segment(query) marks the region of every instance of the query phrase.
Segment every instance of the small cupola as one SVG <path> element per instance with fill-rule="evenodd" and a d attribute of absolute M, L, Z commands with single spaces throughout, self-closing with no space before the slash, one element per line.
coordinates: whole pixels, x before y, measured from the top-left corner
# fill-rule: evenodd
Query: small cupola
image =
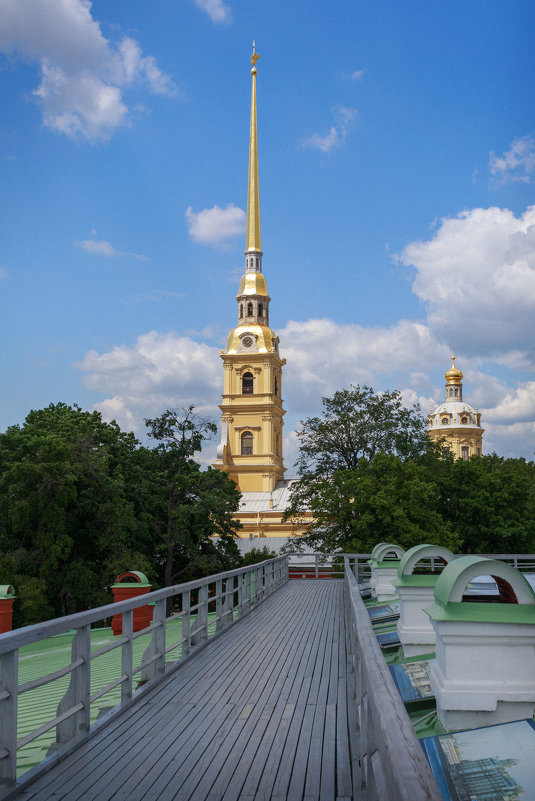
<path fill-rule="evenodd" d="M 405 552 L 403 548 L 394 544 L 381 542 L 376 545 L 372 552 L 370 560 L 368 560 L 371 570 L 371 583 L 372 593 L 379 602 L 387 602 L 397 597 L 394 582 L 397 579 L 400 560 Z"/>
<path fill-rule="evenodd" d="M 535 594 L 528 581 L 518 570 L 506 563 L 478 556 L 464 556 L 450 562 L 444 569 L 436 583 L 433 603 L 425 609 L 436 632 L 436 659 L 431 670 L 431 685 L 436 697 L 438 718 L 447 731 L 492 725 L 533 717 L 535 706 Z M 499 591 L 499 602 L 475 602 L 466 593 L 469 582 L 479 577 L 491 575 Z"/>
<path fill-rule="evenodd" d="M 455 558 L 454 554 L 446 548 L 437 545 L 423 544 L 414 547 L 405 552 L 400 561 L 397 578 L 394 582 L 400 605 L 400 617 L 397 625 L 398 633 L 405 657 L 428 654 L 435 651 L 435 631 L 428 616 L 423 609 L 433 602 L 435 587 L 443 567 Z"/>

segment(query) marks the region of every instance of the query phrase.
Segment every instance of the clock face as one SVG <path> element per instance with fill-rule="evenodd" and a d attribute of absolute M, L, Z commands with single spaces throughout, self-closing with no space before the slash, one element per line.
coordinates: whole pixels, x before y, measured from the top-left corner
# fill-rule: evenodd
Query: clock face
<path fill-rule="evenodd" d="M 247 336 L 242 339 L 242 343 L 245 348 L 250 348 L 254 343 L 253 337 Z"/>

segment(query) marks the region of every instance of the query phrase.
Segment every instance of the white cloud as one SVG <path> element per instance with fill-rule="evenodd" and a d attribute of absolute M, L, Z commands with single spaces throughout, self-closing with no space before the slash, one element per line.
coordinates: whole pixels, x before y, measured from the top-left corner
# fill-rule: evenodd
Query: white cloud
<path fill-rule="evenodd" d="M 450 363 L 448 346 L 436 340 L 430 327 L 405 320 L 389 328 L 367 328 L 356 325 L 341 325 L 329 319 L 303 321 L 291 321 L 280 331 L 282 355 L 287 359 L 282 388 L 285 408 L 288 412 L 285 430 L 285 461 L 291 472 L 297 453 L 294 428 L 299 420 L 320 412 L 322 397 L 350 384 L 367 384 L 379 389 L 400 389 L 407 404 L 420 403 L 424 415 L 444 399 L 443 380 L 436 381 L 437 364 L 446 370 Z M 90 352 L 75 366 L 86 374 L 84 381 L 88 388 L 106 396 L 95 406 L 109 419 L 115 419 L 124 428 L 144 435 L 143 418 L 157 415 L 167 408 L 192 403 L 203 413 L 219 421 L 218 407 L 223 386 L 223 372 L 218 348 L 198 343 L 189 337 L 151 332 L 139 337 L 132 346 L 119 345 L 104 353 Z M 457 362 L 464 373 L 464 399 L 481 410 L 485 453 L 494 450 L 503 455 L 521 455 L 532 459 L 535 443 L 535 382 L 522 383 L 512 387 L 495 377 L 478 369 L 478 360 L 459 353 Z M 208 448 L 202 462 L 211 463 L 215 455 Z"/>
<path fill-rule="evenodd" d="M 0 266 L 0 280 L 6 280 L 9 276 L 9 274 L 6 268 L 2 266 Z"/>
<path fill-rule="evenodd" d="M 342 146 L 353 121 L 356 117 L 358 112 L 355 108 L 342 107 L 336 113 L 335 118 L 335 122 L 325 135 L 313 134 L 304 140 L 303 146 L 315 148 L 327 153 Z"/>
<path fill-rule="evenodd" d="M 128 252 L 117 251 L 115 247 L 105 240 L 75 240 L 74 245 L 88 253 L 103 256 L 107 258 L 117 256 L 128 256 L 143 261 L 148 261 L 147 257 L 139 254 Z"/>
<path fill-rule="evenodd" d="M 530 183 L 535 172 L 535 137 L 529 135 L 516 139 L 512 142 L 509 150 L 499 157 L 491 150 L 489 166 L 491 174 L 499 183 L 518 182 Z"/>
<path fill-rule="evenodd" d="M 497 405 L 493 408 L 488 410 L 486 415 L 489 420 L 498 424 L 521 423 L 529 422 L 531 425 L 535 419 L 535 381 L 530 381 L 521 384 L 515 388 L 505 390 L 505 394 Z"/>
<path fill-rule="evenodd" d="M 412 289 L 428 309 L 427 322 L 438 339 L 452 342 L 465 353 L 504 357 L 510 350 L 518 361 L 520 353 L 534 367 L 535 315 L 535 206 L 531 206 L 517 218 L 511 210 L 496 208 L 478 208 L 463 212 L 456 217 L 443 219 L 430 241 L 410 243 L 397 259 L 407 266 L 412 265 L 417 269 Z"/>
<path fill-rule="evenodd" d="M 194 0 L 195 4 L 211 18 L 213 22 L 220 23 L 226 23 L 230 21 L 231 17 L 230 8 L 221 0 Z"/>
<path fill-rule="evenodd" d="M 139 433 L 144 431 L 143 418 L 159 414 L 167 408 L 192 403 L 203 413 L 218 417 L 217 404 L 220 400 L 222 372 L 218 349 L 194 342 L 190 338 L 178 336 L 172 333 L 162 334 L 152 331 L 138 337 L 133 346 L 124 345 L 114 346 L 110 351 L 100 354 L 93 350 L 73 366 L 86 373 L 84 382 L 88 388 L 106 394 L 107 398 L 95 406 L 105 414 Z"/>
<path fill-rule="evenodd" d="M 364 75 L 365 71 L 364 69 L 359 69 L 361 70 L 356 70 L 350 73 L 349 76 L 350 80 L 357 82 L 357 81 L 361 81 Z"/>
<path fill-rule="evenodd" d="M 39 64 L 42 80 L 33 93 L 41 104 L 44 126 L 73 138 L 95 140 L 108 138 L 118 126 L 128 124 L 128 108 L 123 96 L 124 89 L 136 83 L 144 84 L 151 93 L 173 95 L 176 91 L 172 79 L 161 71 L 152 56 L 143 56 L 139 44 L 128 36 L 114 42 L 103 37 L 99 22 L 92 17 L 91 0 L 2 0 L 2 25 L 0 29 L 0 51 L 17 54 L 23 61 Z"/>
<path fill-rule="evenodd" d="M 198 212 L 194 212 L 191 206 L 186 209 L 185 216 L 191 238 L 197 243 L 223 247 L 228 246 L 228 240 L 245 233 L 246 212 L 231 203 L 224 208 L 215 205 L 211 208 L 202 210 Z"/>
<path fill-rule="evenodd" d="M 107 241 L 87 240 L 75 241 L 75 246 L 80 248 L 91 254 L 96 254 L 109 257 L 117 255 L 116 248 Z"/>

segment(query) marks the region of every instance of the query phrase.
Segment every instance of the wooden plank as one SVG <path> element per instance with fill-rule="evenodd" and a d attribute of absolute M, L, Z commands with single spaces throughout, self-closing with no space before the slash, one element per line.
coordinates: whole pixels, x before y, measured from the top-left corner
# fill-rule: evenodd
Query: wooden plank
<path fill-rule="evenodd" d="M 214 664 L 206 664 L 207 660 L 205 651 L 200 652 L 197 656 L 198 661 L 195 668 L 192 663 L 184 666 L 184 672 L 178 671 L 180 675 L 179 679 L 184 683 L 192 685 L 194 693 L 202 697 L 204 690 L 199 685 L 197 671 L 210 670 L 211 667 L 218 668 L 222 673 L 240 654 L 233 641 L 237 635 L 233 636 L 228 643 L 223 644 L 223 638 L 219 641 L 214 642 L 216 656 Z M 191 693 L 182 694 L 182 700 L 178 706 L 186 705 L 190 702 L 197 703 L 199 697 L 191 697 Z M 136 727 L 131 730 L 135 733 L 137 730 L 138 738 L 144 739 L 147 728 L 140 724 L 138 719 Z M 228 658 L 228 664 L 222 661 L 221 651 L 226 648 L 229 653 Z M 88 764 L 89 769 L 91 773 L 94 771 L 95 765 L 94 757 Z M 241 647 L 244 653 L 249 648 L 245 639 Z M 149 704 L 148 709 L 149 718 L 156 711 Z M 79 775 L 80 764 L 76 773 L 82 783 L 84 777 Z M 130 741 L 125 746 L 126 752 L 131 748 Z M 159 688 L 154 688 L 158 698 L 160 695 Z M 165 708 L 168 708 L 169 699 L 165 698 Z M 168 685 L 172 681 L 174 677 L 170 677 L 167 681 Z M 121 719 L 118 719 L 116 726 L 121 726 Z M 148 730 L 153 730 L 149 723 L 147 723 Z M 228 633 L 233 635 L 234 631 Z"/>
<path fill-rule="evenodd" d="M 312 678 L 320 674 L 323 666 L 325 644 L 328 640 L 334 609 L 334 599 L 331 592 L 325 604 L 323 622 L 320 633 L 320 639 L 317 646 L 314 650 L 314 660 L 309 663 L 308 669 L 310 682 L 304 684 L 298 701 L 296 714 L 293 721 L 279 766 L 273 792 L 280 795 L 287 794 L 292 777 L 292 766 L 296 764 L 296 755 L 300 745 L 303 758 L 306 764 L 312 734 L 312 730 L 303 732 L 302 726 L 307 705 L 312 706 L 316 715 L 316 689 L 313 685 Z M 294 782 L 294 793 L 298 792 Z M 304 789 L 304 782 L 301 791 L 302 793 Z M 302 742 L 306 735 L 305 743 Z"/>
<path fill-rule="evenodd" d="M 109 801 L 209 801 L 250 801 L 254 798 L 298 798 L 303 798 L 307 759 L 313 739 L 319 744 L 320 773 L 333 789 L 338 749 L 333 740 L 338 728 L 338 707 L 342 701 L 341 722 L 346 714 L 347 696 L 344 692 L 346 653 L 340 653 L 344 630 L 340 626 L 340 582 L 295 581 L 273 594 L 264 604 L 208 646 L 59 765 L 20 796 L 20 801 Z M 309 782 L 307 793 L 316 798 L 320 790 Z"/>
<path fill-rule="evenodd" d="M 274 738 L 279 735 L 278 726 L 286 707 L 286 703 L 291 700 L 291 691 L 296 684 L 302 683 L 302 675 L 317 633 L 315 610 L 312 605 L 308 605 L 309 613 L 308 627 L 302 627 L 302 645 L 296 654 L 288 671 L 288 677 L 284 686 L 278 696 L 278 700 L 272 716 L 260 740 L 258 736 L 259 732 L 255 732 L 255 736 L 251 739 L 245 750 L 240 771 L 236 770 L 233 777 L 223 797 L 225 801 L 237 797 L 239 787 L 243 784 L 242 795 L 252 796 L 259 784 L 265 762 L 269 754 Z M 246 778 L 244 768 L 247 772 Z"/>
<path fill-rule="evenodd" d="M 254 730 L 261 711 L 261 698 L 255 699 L 258 703 L 259 709 L 243 728 L 241 732 L 237 726 L 234 730 L 232 739 L 238 738 L 229 752 L 223 766 L 222 753 L 217 754 L 217 759 L 210 761 L 209 769 L 202 768 L 203 772 L 202 779 L 196 790 L 196 795 L 198 794 L 202 797 L 210 781 L 214 780 L 210 793 L 217 794 L 224 792 L 227 785 L 235 773 L 234 768 L 240 761 L 250 736 L 249 732 Z M 278 706 L 280 707 L 286 694 L 285 687 L 288 681 L 287 674 L 291 672 L 291 666 L 279 665 L 278 674 L 274 672 L 272 664 L 268 663 L 264 668 L 268 676 L 270 675 L 274 684 L 268 700 L 279 698 Z M 299 635 L 299 639 L 294 636 L 291 630 L 286 632 L 281 644 L 283 654 L 291 653 L 304 638 L 304 628 L 297 626 L 296 631 Z M 243 761 L 237 774 L 237 785 L 243 783 L 244 769 Z M 254 753 L 252 749 L 247 749 L 247 761 Z M 225 753 L 228 746 L 233 744 L 229 740 L 225 745 Z M 236 798 L 238 793 L 238 788 L 233 791 Z M 289 660 L 285 657 L 286 665 Z M 290 648 L 287 643 L 291 642 Z"/>

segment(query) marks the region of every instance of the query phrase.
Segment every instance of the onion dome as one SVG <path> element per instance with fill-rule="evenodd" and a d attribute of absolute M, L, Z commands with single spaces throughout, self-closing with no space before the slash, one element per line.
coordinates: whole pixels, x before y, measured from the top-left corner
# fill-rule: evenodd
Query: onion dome
<path fill-rule="evenodd" d="M 450 369 L 445 373 L 445 379 L 448 384 L 458 384 L 462 381 L 463 377 L 463 373 L 455 365 L 455 357 L 456 356 L 452 355 L 452 365 Z"/>

